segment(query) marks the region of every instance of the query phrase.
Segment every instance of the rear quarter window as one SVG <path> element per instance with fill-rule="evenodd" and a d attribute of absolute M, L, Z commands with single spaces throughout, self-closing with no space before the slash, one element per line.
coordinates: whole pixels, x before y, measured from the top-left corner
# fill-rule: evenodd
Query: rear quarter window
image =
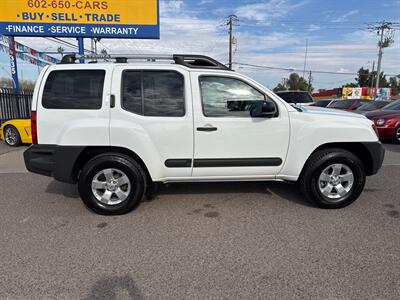
<path fill-rule="evenodd" d="M 104 70 L 62 70 L 58 71 L 52 71 L 49 75 L 46 81 L 42 98 L 42 106 L 47 109 L 100 109 L 102 105 L 103 92 L 105 72 Z"/>
<path fill-rule="evenodd" d="M 185 115 L 184 79 L 183 75 L 175 71 L 149 70 L 125 70 L 123 74 L 122 87 L 122 108 L 130 112 L 140 115 L 154 117 L 181 117 Z"/>

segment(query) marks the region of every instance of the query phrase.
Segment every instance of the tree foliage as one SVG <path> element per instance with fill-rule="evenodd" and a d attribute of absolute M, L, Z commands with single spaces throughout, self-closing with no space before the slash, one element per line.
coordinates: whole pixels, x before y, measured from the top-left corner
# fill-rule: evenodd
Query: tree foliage
<path fill-rule="evenodd" d="M 389 86 L 392 90 L 392 94 L 395 95 L 399 95 L 400 93 L 400 74 L 394 77 L 390 77 L 389 80 Z"/>
<path fill-rule="evenodd" d="M 12 87 L 12 80 L 10 78 L 2 77 L 0 79 L 0 88 L 8 88 Z"/>
<path fill-rule="evenodd" d="M 292 90 L 313 91 L 313 88 L 311 83 L 309 87 L 309 85 L 306 79 L 300 76 L 296 73 L 290 73 L 289 78 L 285 78 L 284 83 L 278 83 L 276 87 L 273 89 L 275 92 L 285 90 Z"/>
<path fill-rule="evenodd" d="M 348 83 L 343 86 L 347 87 L 373 87 L 376 85 L 376 81 L 377 71 L 370 72 L 370 70 L 369 69 L 365 69 L 362 67 L 358 70 L 357 75 L 355 79 L 355 83 Z M 389 83 L 386 78 L 386 76 L 383 71 L 382 73 L 381 71 L 379 78 L 379 86 L 382 87 L 389 87 Z"/>
<path fill-rule="evenodd" d="M 35 85 L 35 81 L 31 80 L 20 80 L 19 83 L 20 89 L 26 90 L 25 89 L 29 90 L 33 90 Z M 0 88 L 12 88 L 12 80 L 9 78 L 5 77 L 1 77 L 0 80 Z"/>

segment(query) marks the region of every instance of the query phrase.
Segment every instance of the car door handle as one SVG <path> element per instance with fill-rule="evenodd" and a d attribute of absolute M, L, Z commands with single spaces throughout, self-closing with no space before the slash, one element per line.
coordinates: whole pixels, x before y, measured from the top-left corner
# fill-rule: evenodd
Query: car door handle
<path fill-rule="evenodd" d="M 115 106 L 115 95 L 110 95 L 110 108 L 114 108 Z"/>
<path fill-rule="evenodd" d="M 197 127 L 197 131 L 209 132 L 216 131 L 217 131 L 217 127 L 209 126 L 206 126 L 202 127 Z"/>

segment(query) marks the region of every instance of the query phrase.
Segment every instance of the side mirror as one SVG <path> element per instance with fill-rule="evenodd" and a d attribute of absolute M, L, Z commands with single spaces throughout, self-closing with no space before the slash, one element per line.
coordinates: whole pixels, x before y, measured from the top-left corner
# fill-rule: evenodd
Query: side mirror
<path fill-rule="evenodd" d="M 250 109 L 250 113 L 251 117 L 256 118 L 270 118 L 275 116 L 277 112 L 277 109 L 275 103 L 271 101 L 257 101 L 253 103 L 251 108 Z"/>

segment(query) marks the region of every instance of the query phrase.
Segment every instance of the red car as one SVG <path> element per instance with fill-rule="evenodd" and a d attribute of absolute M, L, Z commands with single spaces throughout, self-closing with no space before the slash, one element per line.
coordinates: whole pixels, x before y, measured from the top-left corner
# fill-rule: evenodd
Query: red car
<path fill-rule="evenodd" d="M 398 101 L 393 102 L 386 106 L 382 109 L 366 113 L 365 116 L 374 122 L 378 130 L 380 139 L 383 140 L 391 140 L 397 143 L 400 143 L 400 100 L 396 100 Z"/>

